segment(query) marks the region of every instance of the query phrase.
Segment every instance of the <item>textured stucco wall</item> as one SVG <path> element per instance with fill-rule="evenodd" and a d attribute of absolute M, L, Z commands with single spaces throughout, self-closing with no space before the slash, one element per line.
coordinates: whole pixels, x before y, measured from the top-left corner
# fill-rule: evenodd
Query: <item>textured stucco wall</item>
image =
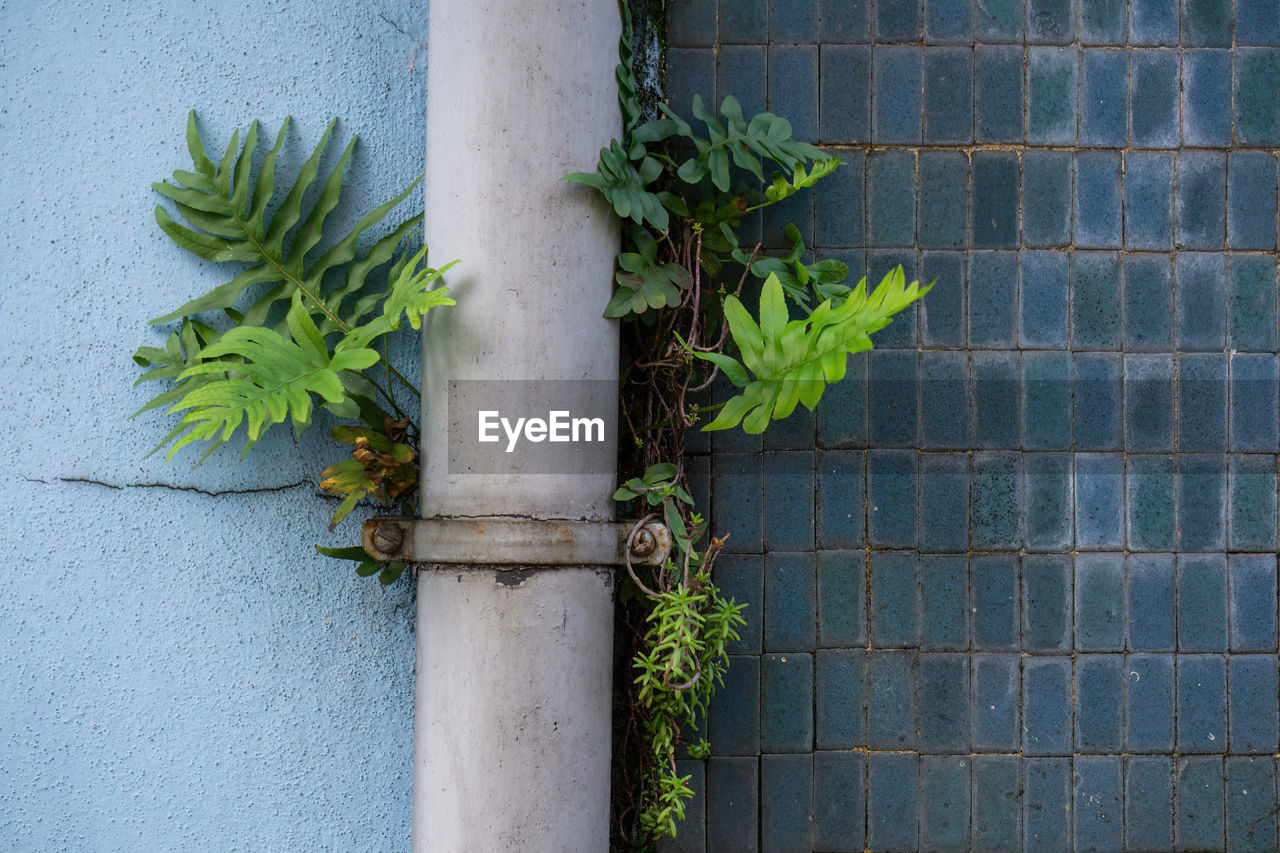
<path fill-rule="evenodd" d="M 271 136 L 288 113 L 299 130 L 277 172 L 291 178 L 331 116 L 363 136 L 350 169 L 348 202 L 332 218 L 335 226 L 393 194 L 421 170 L 425 99 L 426 0 L 179 4 L 159 0 L 0 3 L 0 347 L 3 520 L 0 525 L 5 587 L 0 597 L 0 848 L 7 851 L 124 850 L 404 850 L 409 841 L 414 601 L 407 580 L 386 590 L 313 553 L 312 545 L 354 542 L 358 519 L 331 536 L 324 529 L 332 503 L 316 495 L 315 473 L 342 455 L 324 439 L 324 418 L 297 442 L 283 429 L 240 465 L 229 446 L 196 471 L 142 456 L 166 431 L 161 415 L 124 420 L 149 394 L 129 386 L 139 373 L 129 356 L 142 341 L 158 345 L 166 333 L 143 324 L 221 280 L 222 271 L 177 249 L 154 226 L 151 183 L 188 164 L 183 141 L 184 114 L 193 106 L 220 147 L 233 127 L 258 116 Z"/>

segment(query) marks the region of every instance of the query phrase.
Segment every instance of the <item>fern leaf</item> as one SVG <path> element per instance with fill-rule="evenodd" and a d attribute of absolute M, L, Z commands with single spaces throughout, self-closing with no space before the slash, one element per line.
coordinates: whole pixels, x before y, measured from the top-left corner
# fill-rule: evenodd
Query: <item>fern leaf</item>
<path fill-rule="evenodd" d="M 837 306 L 827 299 L 803 319 L 789 321 L 782 284 L 776 275 L 770 275 L 762 288 L 759 325 L 735 296 L 725 297 L 725 316 L 744 363 L 739 365 L 730 355 L 691 351 L 693 355 L 719 365 L 742 391 L 727 401 L 715 419 L 703 429 L 710 431 L 741 426 L 749 434 L 762 433 L 770 421 L 788 417 L 799 403 L 811 410 L 816 406 L 827 384 L 844 378 L 848 354 L 872 348 L 870 335 L 891 322 L 891 317 L 928 292 L 931 286 L 921 287 L 917 281 L 907 285 L 901 267 L 896 268 L 868 296 L 865 279 Z M 755 376 L 748 383 L 747 368 Z"/>

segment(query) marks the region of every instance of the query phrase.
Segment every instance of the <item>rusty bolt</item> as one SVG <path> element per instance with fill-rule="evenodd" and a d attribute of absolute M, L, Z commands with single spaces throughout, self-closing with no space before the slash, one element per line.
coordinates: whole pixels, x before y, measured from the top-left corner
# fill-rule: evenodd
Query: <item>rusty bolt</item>
<path fill-rule="evenodd" d="M 397 554 L 404 542 L 404 534 L 400 525 L 393 522 L 382 524 L 376 528 L 372 535 L 372 543 L 379 552 L 386 554 Z"/>
<path fill-rule="evenodd" d="M 631 550 L 632 556 L 643 558 L 652 554 L 657 546 L 657 541 L 652 531 L 646 527 L 641 529 L 636 535 L 632 543 Z"/>

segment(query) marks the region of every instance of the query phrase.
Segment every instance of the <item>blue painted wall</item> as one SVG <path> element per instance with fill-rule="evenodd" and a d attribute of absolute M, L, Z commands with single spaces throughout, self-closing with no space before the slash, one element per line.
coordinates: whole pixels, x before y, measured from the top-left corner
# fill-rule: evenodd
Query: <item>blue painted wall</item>
<path fill-rule="evenodd" d="M 9 2 L 0 7 L 0 256 L 0 361 L 3 365 L 4 519 L 0 524 L 4 585 L 0 605 L 0 848 L 7 851 L 142 850 L 405 850 L 409 840 L 414 600 L 406 580 L 387 590 L 314 553 L 311 545 L 354 542 L 358 518 L 331 536 L 324 528 L 333 503 L 315 494 L 316 473 L 342 455 L 324 436 L 324 420 L 296 442 L 283 430 L 242 465 L 229 447 L 195 471 L 142 455 L 167 431 L 160 415 L 124 421 L 148 396 L 129 357 L 139 343 L 161 343 L 165 333 L 144 323 L 222 280 L 224 273 L 174 247 L 154 226 L 151 183 L 188 164 L 182 130 L 192 106 L 217 147 L 255 116 L 273 134 L 288 113 L 301 134 L 286 146 L 278 174 L 294 174 L 332 115 L 343 134 L 362 133 L 350 171 L 349 198 L 333 223 L 351 225 L 360 212 L 394 194 L 421 170 L 425 101 L 425 1 L 176 4 L 101 0 L 70 3 Z"/>
<path fill-rule="evenodd" d="M 685 765 L 700 793 L 675 850 L 1275 850 L 1280 691 L 1277 675 L 1277 473 L 1280 409 L 1277 321 L 1277 152 L 1280 142 L 1280 2 L 1255 0 L 671 0 L 668 93 L 683 113 L 695 92 L 786 115 L 800 137 L 836 149 L 847 165 L 811 193 L 770 209 L 760 236 L 776 247 L 786 220 L 795 221 L 819 256 L 839 257 L 874 281 L 895 264 L 937 285 L 918 310 L 896 320 L 812 415 L 798 413 L 759 439 L 719 433 L 690 468 L 702 474 L 716 534 L 731 533 L 720 585 L 750 605 L 750 620 L 708 724 L 714 757 Z"/>

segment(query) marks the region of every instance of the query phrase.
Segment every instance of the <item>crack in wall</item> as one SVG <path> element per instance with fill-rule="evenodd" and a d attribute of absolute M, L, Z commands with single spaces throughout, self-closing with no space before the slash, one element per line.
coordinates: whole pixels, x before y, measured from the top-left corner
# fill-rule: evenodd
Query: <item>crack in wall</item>
<path fill-rule="evenodd" d="M 92 485 L 117 490 L 136 488 L 151 488 L 196 493 L 211 497 L 276 492 L 280 492 L 313 485 L 309 480 L 301 480 L 297 482 L 274 486 L 253 487 L 241 489 L 209 490 L 198 487 L 156 482 L 142 483 L 115 483 L 84 477 L 57 477 L 54 482 L 47 480 L 23 476 L 23 481 L 45 485 L 53 485 L 59 483 Z"/>

